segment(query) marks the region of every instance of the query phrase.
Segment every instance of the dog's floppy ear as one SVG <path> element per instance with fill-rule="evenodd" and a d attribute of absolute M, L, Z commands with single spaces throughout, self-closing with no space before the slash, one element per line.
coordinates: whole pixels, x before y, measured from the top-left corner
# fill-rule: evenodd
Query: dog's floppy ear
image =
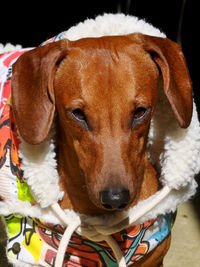
<path fill-rule="evenodd" d="M 191 120 L 193 103 L 192 96 L 192 84 L 190 78 L 189 72 L 187 67 L 185 59 L 180 46 L 176 43 L 166 38 L 156 37 L 140 34 L 133 34 L 132 37 L 138 41 L 143 47 L 146 51 L 150 53 L 153 59 L 159 67 L 162 73 L 164 85 L 164 90 L 167 97 L 171 105 L 173 111 L 178 122 L 181 128 L 185 128 L 189 126 Z"/>
<path fill-rule="evenodd" d="M 58 64 L 66 54 L 68 40 L 61 40 L 29 51 L 20 56 L 19 58 L 13 66 L 12 87 L 12 103 L 14 115 L 20 135 L 27 142 L 31 144 L 39 144 L 45 139 L 50 129 L 54 115 L 55 108 L 53 84 L 55 72 Z"/>

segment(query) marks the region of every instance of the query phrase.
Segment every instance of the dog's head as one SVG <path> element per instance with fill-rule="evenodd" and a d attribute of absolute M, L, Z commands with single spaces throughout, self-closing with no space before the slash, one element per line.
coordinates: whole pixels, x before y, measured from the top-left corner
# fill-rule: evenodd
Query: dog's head
<path fill-rule="evenodd" d="M 20 134 L 26 142 L 35 145 L 44 141 L 51 127 L 55 111 L 57 111 L 57 131 L 60 157 L 59 158 L 67 178 L 67 184 L 77 192 L 82 188 L 87 191 L 88 198 L 92 205 L 101 209 L 113 210 L 125 208 L 128 204 L 136 202 L 157 190 L 157 185 L 155 172 L 148 160 L 146 152 L 146 147 L 151 118 L 154 112 L 157 100 L 158 80 L 161 72 L 164 85 L 164 91 L 180 127 L 187 127 L 190 123 L 192 112 L 192 94 L 191 83 L 184 57 L 179 46 L 168 39 L 138 34 L 130 34 L 132 35 L 95 38 L 87 38 L 72 42 L 67 40 L 63 40 L 40 47 L 23 54 L 14 65 L 12 83 L 12 99 L 14 114 Z"/>

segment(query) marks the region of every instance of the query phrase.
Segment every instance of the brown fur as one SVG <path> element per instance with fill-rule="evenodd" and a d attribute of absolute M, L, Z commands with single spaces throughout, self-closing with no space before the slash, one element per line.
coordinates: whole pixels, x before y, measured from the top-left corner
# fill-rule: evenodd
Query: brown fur
<path fill-rule="evenodd" d="M 190 123 L 192 111 L 192 97 L 191 84 L 184 58 L 178 45 L 167 39 L 136 34 L 125 36 L 87 38 L 72 42 L 65 40 L 38 48 L 21 56 L 14 66 L 12 84 L 13 89 L 12 98 L 16 121 L 21 135 L 28 143 L 35 144 L 41 143 L 47 135 L 51 126 L 55 110 L 57 111 L 56 124 L 57 129 L 58 167 L 60 179 L 60 185 L 65 194 L 60 204 L 62 208 L 72 209 L 78 212 L 90 215 L 98 215 L 112 212 L 103 208 L 99 199 L 99 192 L 105 188 L 118 187 L 128 188 L 130 192 L 130 202 L 126 208 L 136 205 L 139 201 L 147 198 L 155 193 L 159 188 L 155 170 L 149 162 L 146 151 L 147 138 L 151 119 L 155 109 L 157 101 L 159 72 L 161 71 L 164 83 L 164 90 L 180 126 L 187 127 Z M 133 266 L 146 266 L 150 267 L 161 266 L 162 260 L 168 249 L 170 241 L 170 236 L 157 248 Z M 146 107 L 148 111 L 145 117 L 138 123 L 133 125 L 135 113 L 138 107 Z M 71 111 L 77 109 L 82 110 L 87 121 L 87 125 L 80 123 L 73 117 Z"/>

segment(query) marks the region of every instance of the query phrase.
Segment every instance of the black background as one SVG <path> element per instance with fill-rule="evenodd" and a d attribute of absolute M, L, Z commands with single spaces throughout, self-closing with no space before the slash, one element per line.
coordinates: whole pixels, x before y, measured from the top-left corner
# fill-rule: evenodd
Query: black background
<path fill-rule="evenodd" d="M 183 4 L 185 1 L 185 7 L 183 24 L 188 23 L 192 24 L 188 18 L 188 15 L 192 17 L 195 7 L 193 3 L 198 2 L 194 0 L 170 0 L 166 1 L 162 0 L 108 0 L 94 1 L 86 0 L 82 1 L 72 0 L 73 1 L 65 0 L 54 0 L 47 3 L 40 1 L 33 1 L 21 4 L 17 3 L 9 5 L 11 6 L 3 4 L 3 9 L 1 6 L 1 31 L 3 31 L 1 43 L 9 41 L 13 43 L 19 43 L 25 46 L 36 46 L 42 42 L 46 38 L 53 36 L 75 24 L 88 18 L 93 18 L 97 15 L 110 12 L 115 13 L 120 12 L 137 16 L 141 18 L 145 18 L 150 23 L 164 31 L 171 39 L 176 40 L 180 12 Z M 197 10 L 199 8 L 196 3 Z"/>

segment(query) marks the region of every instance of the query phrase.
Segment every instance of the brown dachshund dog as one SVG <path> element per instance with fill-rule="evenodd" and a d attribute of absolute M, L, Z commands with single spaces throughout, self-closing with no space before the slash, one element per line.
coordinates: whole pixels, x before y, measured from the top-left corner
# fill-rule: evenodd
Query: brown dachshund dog
<path fill-rule="evenodd" d="M 148 160 L 146 148 L 150 123 L 157 102 L 159 76 L 163 77 L 164 90 L 180 127 L 187 127 L 190 123 L 192 112 L 192 92 L 191 83 L 184 57 L 179 46 L 168 39 L 138 34 L 132 34 L 125 36 L 109 36 L 98 38 L 87 38 L 76 41 L 63 40 L 40 47 L 23 54 L 15 64 L 13 69 L 12 88 L 13 86 L 12 101 L 15 117 L 20 134 L 25 141 L 34 145 L 41 143 L 47 136 L 55 118 L 57 137 L 57 155 L 60 186 L 65 193 L 64 197 L 60 204 L 63 209 L 72 209 L 80 213 L 91 215 L 100 215 L 106 213 L 112 213 L 136 205 L 139 201 L 147 198 L 157 192 L 159 188 L 156 171 Z M 141 266 L 151 267 L 162 266 L 163 258 L 169 248 L 170 236 L 152 252 L 133 265 L 134 267 Z"/>

